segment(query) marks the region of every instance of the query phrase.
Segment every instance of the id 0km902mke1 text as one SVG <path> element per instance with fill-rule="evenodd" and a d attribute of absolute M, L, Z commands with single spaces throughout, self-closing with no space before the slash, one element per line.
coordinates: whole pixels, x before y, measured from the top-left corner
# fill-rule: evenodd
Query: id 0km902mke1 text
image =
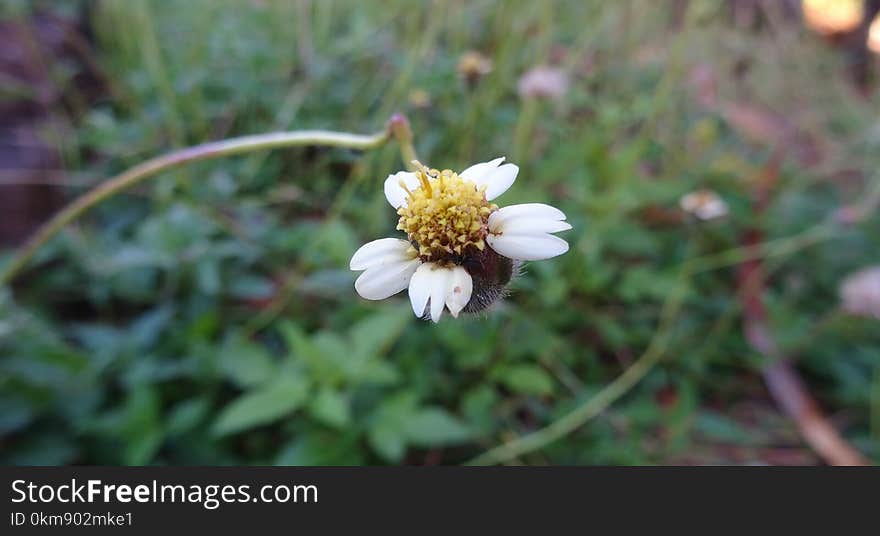
<path fill-rule="evenodd" d="M 95 526 L 132 526 L 132 513 L 118 513 L 106 512 L 102 513 L 80 512 L 49 513 L 43 512 L 32 512 L 28 513 L 12 512 L 10 516 L 10 526 L 82 526 L 86 527 Z"/>

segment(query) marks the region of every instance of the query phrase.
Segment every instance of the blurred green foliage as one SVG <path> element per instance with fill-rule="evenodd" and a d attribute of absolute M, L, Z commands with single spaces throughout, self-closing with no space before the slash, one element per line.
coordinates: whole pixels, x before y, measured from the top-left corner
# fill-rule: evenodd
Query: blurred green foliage
<path fill-rule="evenodd" d="M 844 57 L 798 27 L 767 19 L 748 27 L 733 25 L 726 1 L 694 0 L 679 23 L 669 2 L 438 2 L 103 0 L 81 4 L 91 30 L 105 95 L 73 118 L 58 147 L 69 170 L 94 183 L 161 152 L 211 139 L 276 130 L 318 128 L 372 133 L 397 109 L 409 115 L 422 161 L 456 170 L 503 154 L 522 168 L 516 183 L 500 203 L 546 202 L 563 208 L 572 224 L 568 255 L 528 266 L 505 302 L 487 314 L 433 324 L 414 319 L 404 296 L 376 304 L 355 294 L 348 259 L 361 243 L 393 234 L 396 218 L 380 191 L 383 179 L 403 167 L 394 144 L 364 155 L 338 149 L 285 150 L 190 165 L 102 205 L 41 251 L 28 273 L 0 294 L 0 460 L 12 464 L 339 464 L 458 463 L 504 441 L 550 424 L 619 375 L 647 348 L 685 260 L 736 248 L 746 228 L 757 227 L 770 239 L 798 234 L 863 195 L 877 166 L 876 98 L 860 99 L 847 85 Z M 565 438 L 518 461 L 538 464 L 775 463 L 781 452 L 804 450 L 793 426 L 777 413 L 758 375 L 763 360 L 744 341 L 733 265 L 689 277 L 684 305 L 673 321 L 663 361 L 609 410 Z M 796 354 L 812 391 L 861 451 L 880 459 L 880 323 L 839 314 L 836 285 L 847 272 L 879 261 L 880 223 L 875 216 L 836 232 L 832 240 L 770 257 L 767 293 L 772 328 L 784 350 Z M 764 168 L 776 144 L 704 99 L 694 73 L 712 68 L 719 101 L 760 103 L 821 140 L 818 164 L 787 157 L 768 211 L 757 216 L 750 203 L 753 180 Z M 556 63 L 571 74 L 571 86 L 561 100 L 520 97 L 516 80 L 534 65 Z M 678 197 L 702 186 L 717 190 L 732 207 L 729 217 L 702 224 L 680 216 Z M 492 60 L 492 71 L 471 85 L 456 73 L 458 58 L 476 49 Z M 26 24 L 40 4 L 6 9 L 6 17 Z M 77 73 L 60 69 L 55 79 L 62 91 Z M 410 102 L 415 90 L 427 92 L 431 104 Z M 805 451 L 796 464 L 815 460 Z"/>

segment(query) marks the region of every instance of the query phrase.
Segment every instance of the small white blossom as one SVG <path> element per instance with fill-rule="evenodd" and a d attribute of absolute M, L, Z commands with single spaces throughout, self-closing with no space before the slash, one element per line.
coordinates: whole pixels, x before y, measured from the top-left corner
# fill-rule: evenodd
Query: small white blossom
<path fill-rule="evenodd" d="M 728 207 L 725 201 L 713 191 L 704 189 L 689 193 L 683 196 L 679 202 L 680 207 L 686 212 L 693 215 L 702 220 L 709 220 L 721 217 L 728 214 Z"/>
<path fill-rule="evenodd" d="M 472 84 L 477 82 L 480 78 L 490 73 L 493 68 L 493 63 L 491 59 L 477 51 L 468 51 L 461 55 L 457 66 L 457 70 L 460 76 Z"/>
<path fill-rule="evenodd" d="M 559 100 L 568 92 L 570 81 L 569 76 L 566 71 L 556 67 L 544 66 L 536 66 L 529 70 L 521 76 L 518 82 L 518 92 L 521 97 L 546 98 L 554 100 Z"/>
<path fill-rule="evenodd" d="M 843 309 L 852 315 L 867 316 L 872 316 L 880 319 L 880 266 L 874 266 L 859 271 L 847 277 L 843 282 L 840 288 L 840 293 Z"/>
<path fill-rule="evenodd" d="M 417 172 L 402 171 L 388 176 L 383 187 L 386 198 L 399 215 L 398 228 L 406 233 L 408 240 L 386 238 L 367 243 L 355 252 L 350 263 L 350 269 L 363 272 L 355 282 L 355 288 L 362 297 L 372 300 L 385 299 L 407 288 L 414 314 L 438 322 L 446 309 L 456 318 L 462 311 L 472 312 L 484 309 L 498 297 L 515 273 L 520 262 L 547 259 L 563 254 L 569 249 L 567 241 L 550 234 L 571 229 L 564 214 L 556 208 L 538 203 L 515 205 L 501 208 L 490 202 L 505 192 L 515 181 L 519 168 L 502 158 L 471 166 L 459 174 L 449 170 L 428 169 L 420 164 Z"/>

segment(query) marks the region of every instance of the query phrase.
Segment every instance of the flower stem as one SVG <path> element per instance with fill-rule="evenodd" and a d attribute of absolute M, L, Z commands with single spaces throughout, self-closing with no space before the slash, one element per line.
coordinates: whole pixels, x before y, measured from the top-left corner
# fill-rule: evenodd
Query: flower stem
<path fill-rule="evenodd" d="M 43 245 L 59 233 L 64 227 L 101 202 L 146 180 L 164 171 L 194 162 L 262 150 L 300 146 L 326 146 L 365 150 L 376 148 L 384 144 L 393 137 L 399 137 L 392 120 L 384 130 L 370 135 L 365 135 L 328 131 L 298 131 L 270 133 L 234 138 L 197 145 L 168 153 L 143 162 L 108 180 L 73 201 L 42 226 L 16 253 L 0 274 L 0 287 L 9 284 Z M 411 133 L 408 138 L 401 139 L 401 149 L 405 162 L 411 150 Z M 403 149 L 404 145 L 408 146 L 408 150 Z"/>
<path fill-rule="evenodd" d="M 388 122 L 388 128 L 399 144 L 401 153 L 401 157 L 404 163 L 405 167 L 411 171 L 415 171 L 417 168 L 413 162 L 419 160 L 413 145 L 413 136 L 410 124 L 407 118 L 403 114 L 395 113 Z"/>

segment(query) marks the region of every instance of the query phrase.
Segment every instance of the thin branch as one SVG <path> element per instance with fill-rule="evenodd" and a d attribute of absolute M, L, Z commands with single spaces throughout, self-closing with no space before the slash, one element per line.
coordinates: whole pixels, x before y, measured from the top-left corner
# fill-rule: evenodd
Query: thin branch
<path fill-rule="evenodd" d="M 270 133 L 222 140 L 186 148 L 153 158 L 115 176 L 76 199 L 46 223 L 19 249 L 0 275 L 0 287 L 9 284 L 43 245 L 55 236 L 67 225 L 101 202 L 167 170 L 193 162 L 240 154 L 255 151 L 300 146 L 326 146 L 365 150 L 381 146 L 391 138 L 408 132 L 408 125 L 404 116 L 394 115 L 385 129 L 372 135 L 360 135 L 341 132 L 323 131 L 297 131 Z M 401 137 L 402 150 L 412 151 L 411 132 L 408 138 Z"/>

